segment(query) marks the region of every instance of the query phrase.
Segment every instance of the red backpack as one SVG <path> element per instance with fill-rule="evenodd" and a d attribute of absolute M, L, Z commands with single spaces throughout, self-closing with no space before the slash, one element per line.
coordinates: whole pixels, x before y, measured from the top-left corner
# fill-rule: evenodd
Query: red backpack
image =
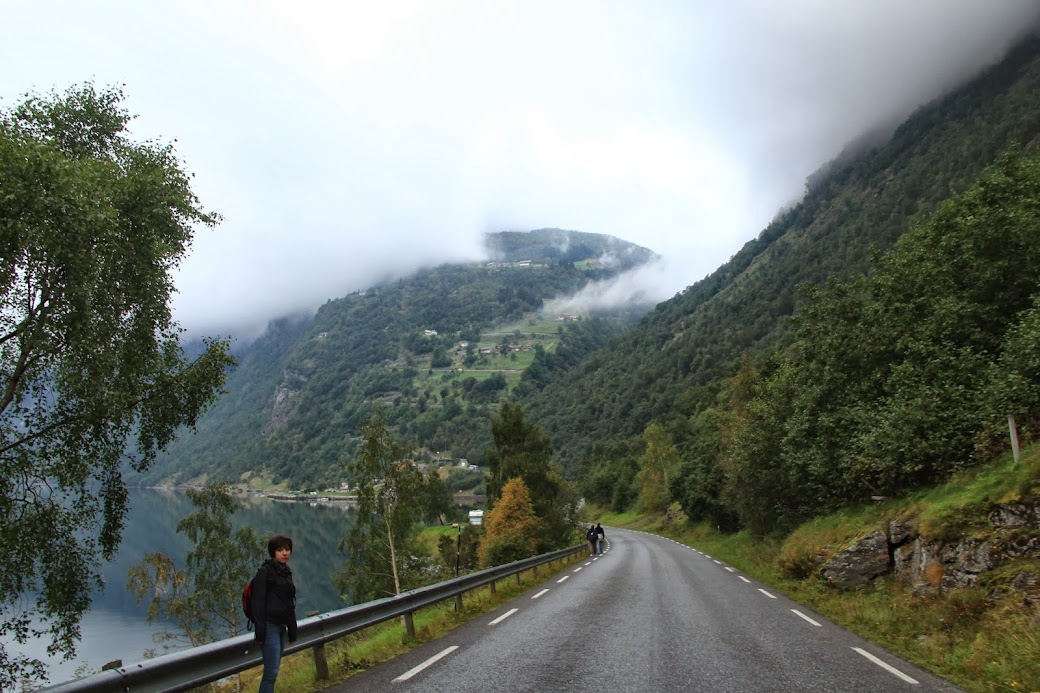
<path fill-rule="evenodd" d="M 251 579 L 243 588 L 241 598 L 243 612 L 247 620 L 247 629 L 253 625 L 252 604 L 253 582 Z"/>

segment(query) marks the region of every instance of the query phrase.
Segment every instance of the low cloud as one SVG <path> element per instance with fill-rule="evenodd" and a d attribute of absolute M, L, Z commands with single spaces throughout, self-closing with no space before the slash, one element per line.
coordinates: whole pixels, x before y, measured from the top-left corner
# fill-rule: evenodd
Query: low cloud
<path fill-rule="evenodd" d="M 646 297 L 664 299 L 715 270 L 802 192 L 806 177 L 862 133 L 889 126 L 992 63 L 1036 25 L 1040 6 L 1033 0 L 845 0 L 734 0 L 725 3 L 582 0 L 567 3 L 529 2 L 252 3 L 246 14 L 237 2 L 190 0 L 175 4 L 56 1 L 7 7 L 8 35 L 0 46 L 0 61 L 20 68 L 0 73 L 0 96 L 7 107 L 29 90 L 59 89 L 91 79 L 100 84 L 125 84 L 137 137 L 176 141 L 202 203 L 227 219 L 216 231 L 202 230 L 177 276 L 176 316 L 191 333 L 255 334 L 270 320 L 427 265 L 481 259 L 485 231 L 555 227 L 619 236 L 663 255 L 659 270 L 646 269 Z M 620 281 L 602 297 L 641 295 Z"/>

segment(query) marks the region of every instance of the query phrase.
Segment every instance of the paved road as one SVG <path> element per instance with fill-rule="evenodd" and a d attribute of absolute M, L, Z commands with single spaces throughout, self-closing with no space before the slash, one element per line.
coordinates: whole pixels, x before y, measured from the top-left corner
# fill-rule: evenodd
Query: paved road
<path fill-rule="evenodd" d="M 853 692 L 876 693 L 958 691 L 956 687 L 859 638 L 809 610 L 768 589 L 713 558 L 674 541 L 642 533 L 608 528 L 608 548 L 603 556 L 574 564 L 527 594 L 437 640 L 362 673 L 329 690 L 337 692 L 439 692 L 560 691 L 762 693 Z"/>

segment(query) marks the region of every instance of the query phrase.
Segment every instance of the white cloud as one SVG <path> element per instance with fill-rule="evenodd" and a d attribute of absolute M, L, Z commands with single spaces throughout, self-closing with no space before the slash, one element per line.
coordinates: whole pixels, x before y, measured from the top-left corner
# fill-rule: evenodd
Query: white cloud
<path fill-rule="evenodd" d="M 805 177 L 868 127 L 895 120 L 996 59 L 1038 18 L 1034 0 L 1004 0 L 998 5 L 970 0 L 850 0 L 838 3 L 822 0 L 633 3 L 607 0 L 512 2 L 183 2 L 175 4 L 55 1 L 10 6 L 0 62 L 20 67 L 0 73 L 0 95 L 8 106 L 29 89 L 46 90 L 92 79 L 101 84 L 125 83 L 136 134 L 176 140 L 203 203 L 227 218 L 216 231 L 202 231 L 178 278 L 177 317 L 193 331 L 249 331 L 281 313 L 311 307 L 392 273 L 480 255 L 482 231 L 552 226 L 617 235 L 664 254 L 665 268 L 652 271 L 657 299 L 668 297 L 715 269 L 764 226 L 780 206 L 799 196 Z"/>

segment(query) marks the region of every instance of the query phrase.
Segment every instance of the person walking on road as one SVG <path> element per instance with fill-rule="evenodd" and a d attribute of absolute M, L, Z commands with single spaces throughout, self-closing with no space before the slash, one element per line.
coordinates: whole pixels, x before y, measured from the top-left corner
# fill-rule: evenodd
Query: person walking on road
<path fill-rule="evenodd" d="M 292 539 L 286 536 L 279 535 L 271 538 L 268 543 L 269 559 L 262 564 L 253 580 L 252 619 L 255 624 L 254 640 L 262 645 L 263 673 L 258 693 L 273 693 L 283 651 L 288 644 L 297 640 L 297 624 L 295 610 L 295 599 L 296 591 L 291 572 L 287 564 L 292 551 Z"/>
<path fill-rule="evenodd" d="M 595 528 L 597 537 L 596 538 L 596 553 L 602 555 L 603 551 L 603 543 L 605 539 L 605 533 L 600 523 L 597 522 Z"/>
<path fill-rule="evenodd" d="M 586 534 L 586 538 L 589 544 L 590 550 L 590 556 L 597 554 L 596 544 L 598 537 L 595 526 L 590 524 Z"/>

